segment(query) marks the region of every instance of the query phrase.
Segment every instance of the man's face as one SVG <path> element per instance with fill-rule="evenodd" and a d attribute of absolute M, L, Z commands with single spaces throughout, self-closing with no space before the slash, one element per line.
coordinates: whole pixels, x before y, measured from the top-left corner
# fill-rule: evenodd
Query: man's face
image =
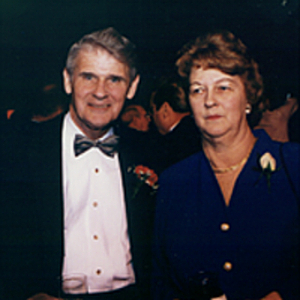
<path fill-rule="evenodd" d="M 93 139 L 101 137 L 118 117 L 123 106 L 126 98 L 130 99 L 134 96 L 139 80 L 138 75 L 130 85 L 129 71 L 127 66 L 119 61 L 104 49 L 94 49 L 92 50 L 81 50 L 76 59 L 76 64 L 72 78 L 64 69 L 64 81 L 66 93 L 72 94 L 72 100 L 70 108 L 70 113 L 73 120 L 78 127 L 89 137 Z"/>
<path fill-rule="evenodd" d="M 136 107 L 138 113 L 133 117 L 132 124 L 128 126 L 135 126 L 132 128 L 139 128 L 140 131 L 144 131 L 145 132 L 149 130 L 150 117 L 149 116 L 144 108 L 138 105 Z"/>
<path fill-rule="evenodd" d="M 135 129 L 139 131 L 143 131 L 145 132 L 149 130 L 150 117 L 142 106 L 138 105 L 129 105 L 126 109 L 124 113 L 122 114 L 121 119 L 123 122 L 127 123 L 129 128 L 131 128 Z"/>
<path fill-rule="evenodd" d="M 154 123 L 158 130 L 160 134 L 164 135 L 169 132 L 169 130 L 168 125 L 164 116 L 164 109 L 163 104 L 157 111 L 156 105 L 152 102 L 149 104 L 151 105 L 152 117 Z"/>

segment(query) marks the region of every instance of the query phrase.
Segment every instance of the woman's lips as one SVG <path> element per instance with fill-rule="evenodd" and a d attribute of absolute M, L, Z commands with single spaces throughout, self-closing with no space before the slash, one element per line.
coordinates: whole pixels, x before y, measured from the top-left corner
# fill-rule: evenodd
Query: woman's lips
<path fill-rule="evenodd" d="M 213 120 L 211 121 L 215 120 L 217 120 L 222 117 L 219 115 L 209 115 L 211 116 L 206 116 L 207 121 L 208 120 Z"/>

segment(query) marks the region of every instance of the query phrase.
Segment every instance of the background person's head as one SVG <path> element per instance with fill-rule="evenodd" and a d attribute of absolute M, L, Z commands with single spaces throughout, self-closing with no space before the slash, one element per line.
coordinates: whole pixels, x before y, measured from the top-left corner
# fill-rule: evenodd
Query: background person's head
<path fill-rule="evenodd" d="M 134 52 L 135 47 L 128 39 L 122 36 L 113 27 L 84 36 L 78 43 L 71 47 L 67 60 L 67 65 L 63 72 L 64 80 L 65 93 L 73 95 L 70 107 L 70 113 L 73 120 L 78 127 L 82 130 L 84 134 L 93 139 L 101 137 L 113 124 L 118 117 L 123 107 L 126 98 L 130 99 L 134 97 L 139 81 L 139 76 L 136 69 L 136 56 Z"/>
<path fill-rule="evenodd" d="M 166 81 L 159 86 L 151 95 L 150 104 L 151 112 L 153 121 L 159 132 L 164 135 L 169 132 L 173 125 L 179 122 L 182 118 L 190 113 L 189 107 L 187 103 L 186 94 L 183 87 L 177 82 L 173 81 Z"/>
<path fill-rule="evenodd" d="M 121 116 L 121 120 L 124 124 L 130 128 L 140 131 L 144 131 L 145 132 L 149 130 L 150 117 L 147 112 L 143 107 L 143 106 L 136 104 L 132 104 L 125 107 L 125 108 Z"/>

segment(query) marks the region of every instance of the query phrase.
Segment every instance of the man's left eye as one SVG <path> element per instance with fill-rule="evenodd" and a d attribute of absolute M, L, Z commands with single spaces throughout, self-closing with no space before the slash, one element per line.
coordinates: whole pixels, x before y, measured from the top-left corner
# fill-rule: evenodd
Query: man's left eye
<path fill-rule="evenodd" d="M 115 77 L 111 77 L 111 82 L 116 83 L 116 82 L 120 82 L 121 80 L 121 78 L 116 76 Z"/>

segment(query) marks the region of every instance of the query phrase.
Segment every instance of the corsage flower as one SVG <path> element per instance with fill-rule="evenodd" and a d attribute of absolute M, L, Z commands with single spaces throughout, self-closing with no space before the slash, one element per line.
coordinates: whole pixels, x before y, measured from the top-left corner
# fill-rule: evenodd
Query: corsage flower
<path fill-rule="evenodd" d="M 157 185 L 158 178 L 157 174 L 151 169 L 147 167 L 142 165 L 137 165 L 139 166 L 130 167 L 128 168 L 128 172 L 132 172 L 136 177 L 138 180 L 137 185 L 134 190 L 133 194 L 133 198 L 135 198 L 141 187 L 145 184 L 149 186 L 152 190 L 152 193 L 155 193 L 158 188 L 158 183 Z"/>
<path fill-rule="evenodd" d="M 259 162 L 260 160 L 260 165 L 263 171 L 266 170 L 268 170 L 270 172 L 274 172 L 276 169 L 276 161 L 273 157 L 269 152 L 266 152 L 265 154 L 261 156 Z"/>
<path fill-rule="evenodd" d="M 270 191 L 271 183 L 271 175 L 275 172 L 279 170 L 280 169 L 276 169 L 276 161 L 272 155 L 268 152 L 266 152 L 259 158 L 259 162 L 261 173 L 262 171 L 260 178 L 263 176 L 266 176 L 268 187 Z"/>

